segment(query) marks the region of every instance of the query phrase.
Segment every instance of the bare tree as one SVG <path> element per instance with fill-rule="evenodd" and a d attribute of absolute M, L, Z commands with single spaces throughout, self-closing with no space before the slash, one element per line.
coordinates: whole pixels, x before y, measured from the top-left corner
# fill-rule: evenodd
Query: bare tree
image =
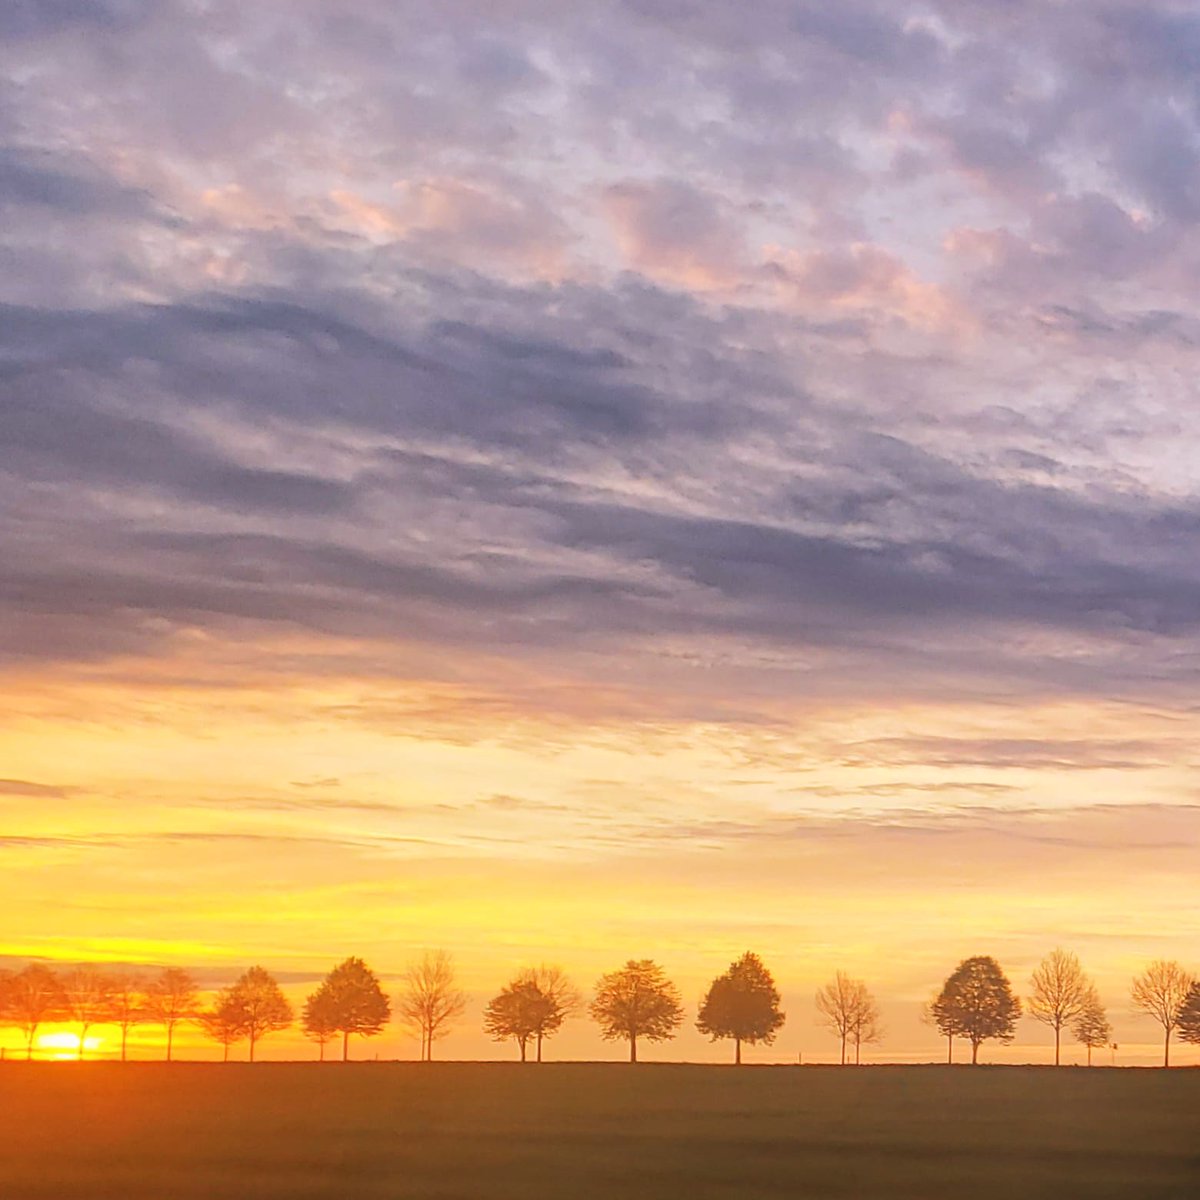
<path fill-rule="evenodd" d="M 108 1023 L 114 1019 L 114 1004 L 113 999 L 114 983 L 112 977 L 101 968 L 93 964 L 84 964 L 67 972 L 61 979 L 65 1013 L 68 1019 L 79 1027 L 77 1057 L 80 1061 L 84 1057 L 87 1032 L 95 1025 Z"/>
<path fill-rule="evenodd" d="M 254 1063 L 256 1044 L 267 1034 L 288 1028 L 294 1021 L 292 1009 L 272 975 L 259 965 L 248 969 L 228 990 L 229 1012 L 244 1029 L 249 1042 L 249 1060 Z"/>
<path fill-rule="evenodd" d="M 130 971 L 119 971 L 112 976 L 112 1022 L 121 1029 L 121 1062 L 127 1061 L 127 1045 L 130 1028 L 147 1021 L 146 1000 L 147 981 L 144 976 Z"/>
<path fill-rule="evenodd" d="M 1094 1049 L 1111 1046 L 1112 1029 L 1095 986 L 1089 983 L 1086 996 L 1080 1011 L 1072 1022 L 1071 1031 L 1076 1040 L 1087 1048 L 1087 1065 L 1092 1066 L 1092 1053 Z"/>
<path fill-rule="evenodd" d="M 174 1032 L 179 1023 L 194 1019 L 198 1013 L 198 989 L 195 980 L 190 973 L 180 968 L 166 968 L 148 987 L 146 993 L 146 1011 L 152 1020 L 165 1027 L 167 1037 L 166 1050 L 166 1061 L 172 1062 Z"/>
<path fill-rule="evenodd" d="M 882 1035 L 878 1027 L 878 1009 L 864 981 L 853 979 L 843 972 L 837 971 L 834 979 L 817 992 L 815 1001 L 820 1023 L 826 1026 L 840 1040 L 840 1063 L 846 1065 L 848 1045 L 855 1045 L 858 1052 L 864 1042 L 878 1040 Z"/>
<path fill-rule="evenodd" d="M 1034 971 L 1031 980 L 1031 995 L 1028 1000 L 1028 1016 L 1053 1028 L 1055 1039 L 1055 1066 L 1060 1065 L 1061 1030 L 1077 1019 L 1083 1011 L 1088 999 L 1090 984 L 1075 954 L 1055 948 Z"/>
<path fill-rule="evenodd" d="M 683 1019 L 683 1007 L 678 990 L 657 964 L 650 960 L 629 960 L 622 969 L 604 975 L 598 982 L 595 996 L 590 1005 L 591 1016 L 600 1026 L 604 1040 L 628 1040 L 630 1048 L 630 1063 L 637 1063 L 637 1040 L 664 1041 L 673 1038 Z"/>
<path fill-rule="evenodd" d="M 5 986 L 7 1020 L 21 1030 L 26 1039 L 26 1060 L 31 1059 L 34 1042 L 39 1028 L 42 1024 L 63 1019 L 66 1015 L 65 999 L 59 978 L 48 966 L 34 962 L 10 977 Z"/>
<path fill-rule="evenodd" d="M 452 956 L 444 950 L 426 951 L 419 961 L 409 965 L 402 978 L 402 989 L 396 1009 L 397 1016 L 404 1025 L 420 1034 L 422 1039 L 421 1061 L 432 1061 L 432 1043 L 447 1034 L 449 1025 L 463 1013 L 466 1007 L 466 995 L 457 986 Z"/>
<path fill-rule="evenodd" d="M 1173 961 L 1155 960 L 1142 975 L 1134 979 L 1131 989 L 1131 997 L 1135 1009 L 1154 1018 L 1164 1029 L 1164 1067 L 1169 1066 L 1171 1034 L 1178 1025 L 1182 1009 L 1194 981 L 1192 976 L 1178 963 Z"/>

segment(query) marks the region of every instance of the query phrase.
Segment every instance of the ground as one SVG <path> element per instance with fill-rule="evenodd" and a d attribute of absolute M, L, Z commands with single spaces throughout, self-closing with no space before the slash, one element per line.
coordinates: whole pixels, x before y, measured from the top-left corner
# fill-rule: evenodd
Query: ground
<path fill-rule="evenodd" d="M 6 1064 L 0 1065 L 0 1196 L 7 1200 L 339 1200 L 419 1197 L 423 1200 L 536 1200 L 757 1198 L 887 1200 L 1074 1200 L 1196 1200 L 1200 1195 L 1200 1070 L 985 1067 L 733 1067 L 639 1064 L 173 1064 Z"/>

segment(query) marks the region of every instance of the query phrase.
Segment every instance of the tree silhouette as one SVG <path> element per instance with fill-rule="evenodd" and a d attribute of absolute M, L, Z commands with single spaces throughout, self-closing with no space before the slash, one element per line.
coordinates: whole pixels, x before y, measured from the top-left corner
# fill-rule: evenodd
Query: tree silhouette
<path fill-rule="evenodd" d="M 94 964 L 84 964 L 69 971 L 60 978 L 66 1019 L 79 1026 L 77 1057 L 80 1062 L 84 1057 L 86 1037 L 89 1029 L 95 1025 L 108 1023 L 114 1019 L 114 982 L 111 976 Z"/>
<path fill-rule="evenodd" d="M 288 1028 L 294 1021 L 292 1009 L 273 977 L 260 965 L 248 969 L 230 988 L 228 994 L 230 1017 L 242 1026 L 249 1041 L 249 1060 L 254 1063 L 256 1044 L 267 1034 Z"/>
<path fill-rule="evenodd" d="M 628 1040 L 630 1047 L 630 1063 L 637 1062 L 637 1044 L 639 1037 L 651 1041 L 664 1041 L 673 1038 L 683 1019 L 683 1009 L 678 989 L 666 977 L 661 967 L 650 960 L 629 960 L 624 967 L 601 977 L 589 1010 L 592 1017 L 600 1026 L 604 1040 Z"/>
<path fill-rule="evenodd" d="M 862 1044 L 878 1040 L 882 1035 L 878 1025 L 879 1013 L 874 999 L 863 981 L 853 979 L 839 970 L 834 979 L 817 992 L 815 1001 L 820 1021 L 840 1039 L 840 1064 L 846 1065 L 848 1044 L 855 1045 L 855 1062 L 859 1061 Z"/>
<path fill-rule="evenodd" d="M 167 968 L 148 986 L 146 994 L 146 1011 L 153 1020 L 165 1027 L 167 1036 L 166 1051 L 166 1062 L 172 1062 L 174 1030 L 179 1023 L 195 1018 L 198 1012 L 198 988 L 192 975 L 181 968 Z"/>
<path fill-rule="evenodd" d="M 949 1031 L 970 1041 L 972 1048 L 972 1064 L 978 1064 L 978 1050 L 983 1041 L 993 1039 L 1009 1043 L 1015 1035 L 1015 1023 L 1021 1014 L 1020 1001 L 1013 995 L 1009 982 L 995 959 L 988 956 L 977 956 L 963 960 L 946 981 L 934 1005 L 936 1021 L 943 1032 Z"/>
<path fill-rule="evenodd" d="M 561 968 L 555 965 L 543 964 L 535 968 L 528 968 L 517 978 L 533 984 L 549 1002 L 533 1034 L 536 1044 L 536 1062 L 542 1063 L 543 1041 L 558 1031 L 568 1017 L 578 1012 L 583 1004 L 582 996 Z"/>
<path fill-rule="evenodd" d="M 732 1038 L 735 1042 L 735 1063 L 740 1065 L 742 1042 L 772 1044 L 786 1017 L 779 1008 L 781 998 L 770 973 L 756 954 L 747 952 L 712 982 L 700 1006 L 696 1028 L 714 1040 Z"/>
<path fill-rule="evenodd" d="M 1182 1008 L 1187 999 L 1194 981 L 1190 974 L 1175 961 L 1155 960 L 1142 975 L 1134 979 L 1131 989 L 1131 998 L 1136 1009 L 1154 1018 L 1164 1028 L 1164 1067 L 1169 1066 L 1171 1034 L 1179 1023 Z"/>
<path fill-rule="evenodd" d="M 232 987 L 218 992 L 212 1008 L 199 1014 L 195 1020 L 205 1034 L 223 1047 L 223 1062 L 228 1062 L 230 1047 L 247 1036 L 248 1032 L 243 1009 L 234 996 Z"/>
<path fill-rule="evenodd" d="M 369 1037 L 380 1034 L 391 1018 L 391 1005 L 377 978 L 361 958 L 351 957 L 332 969 L 309 1002 L 315 1002 L 311 1015 L 318 1023 L 327 1016 L 332 1018 L 332 1029 L 343 1034 L 343 1061 L 348 1061 L 348 1044 L 350 1035 Z M 310 1011 L 306 1002 L 305 1011 L 305 1031 L 316 1040 L 316 1026 L 310 1028 L 307 1022 Z"/>
<path fill-rule="evenodd" d="M 408 1028 L 420 1033 L 422 1040 L 422 1061 L 432 1061 L 432 1043 L 447 1034 L 449 1024 L 462 1014 L 466 1006 L 466 995 L 457 986 L 452 956 L 443 950 L 425 952 L 422 958 L 408 967 L 402 978 L 402 989 L 397 1006 L 397 1015 Z"/>
<path fill-rule="evenodd" d="M 323 1062 L 325 1058 L 325 1046 L 339 1034 L 338 1017 L 335 998 L 326 980 L 306 999 L 301 1016 L 301 1026 L 305 1036 L 319 1045 L 319 1061 Z"/>
<path fill-rule="evenodd" d="M 1095 986 L 1089 983 L 1081 1011 L 1072 1020 L 1071 1031 L 1076 1040 L 1087 1048 L 1087 1064 L 1092 1066 L 1092 1050 L 1110 1045 L 1112 1032 L 1105 1010 Z"/>
<path fill-rule="evenodd" d="M 112 1022 L 121 1029 L 121 1062 L 127 1061 L 127 1042 L 130 1029 L 146 1021 L 148 1016 L 146 1009 L 146 992 L 147 982 L 144 976 L 130 971 L 119 971 L 112 976 Z"/>
<path fill-rule="evenodd" d="M 23 1032 L 26 1043 L 26 1060 L 31 1059 L 34 1041 L 39 1027 L 43 1024 L 64 1019 L 67 1014 L 60 980 L 53 970 L 40 963 L 33 963 L 11 976 L 5 987 L 7 1020 Z"/>
<path fill-rule="evenodd" d="M 536 1037 L 539 1029 L 544 1027 L 553 1010 L 553 1000 L 541 991 L 535 982 L 527 978 L 519 978 L 503 988 L 486 1006 L 484 1013 L 484 1029 L 495 1041 L 504 1041 L 512 1037 L 517 1043 L 521 1062 L 527 1061 L 527 1045 L 530 1039 Z"/>
<path fill-rule="evenodd" d="M 1200 1043 L 1200 980 L 1194 980 L 1179 1010 L 1178 1019 L 1179 1036 L 1181 1041 L 1193 1044 Z"/>
<path fill-rule="evenodd" d="M 1075 954 L 1055 948 L 1034 971 L 1031 980 L 1031 994 L 1028 1000 L 1028 1016 L 1053 1028 L 1055 1037 L 1055 1066 L 1060 1065 L 1061 1030 L 1080 1016 L 1089 998 L 1090 984 Z"/>

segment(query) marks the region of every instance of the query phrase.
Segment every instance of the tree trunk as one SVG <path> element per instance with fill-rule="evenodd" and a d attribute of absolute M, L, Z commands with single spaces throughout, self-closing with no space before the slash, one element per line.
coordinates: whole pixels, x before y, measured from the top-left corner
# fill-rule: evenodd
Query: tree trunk
<path fill-rule="evenodd" d="M 520 1061 L 524 1064 L 527 1060 L 526 1055 L 526 1039 L 522 1038 L 518 1039 L 520 1052 Z"/>
<path fill-rule="evenodd" d="M 536 1062 L 540 1064 L 542 1061 L 542 1055 L 543 1033 L 539 1030 L 537 1034 L 536 1051 Z"/>
<path fill-rule="evenodd" d="M 123 1063 L 127 1061 L 127 1044 L 128 1026 L 123 1024 L 122 1029 L 121 1060 Z"/>
<path fill-rule="evenodd" d="M 741 1051 L 741 1038 L 735 1038 L 735 1065 L 741 1065 L 742 1060 Z"/>
<path fill-rule="evenodd" d="M 630 1062 L 635 1064 L 638 1060 L 637 1057 L 637 1045 L 636 1034 L 630 1034 Z"/>
<path fill-rule="evenodd" d="M 167 1029 L 167 1037 L 166 1060 L 169 1064 L 172 1060 L 173 1026 L 173 1022 L 168 1022 L 166 1027 Z"/>
<path fill-rule="evenodd" d="M 1164 1046 L 1164 1067 L 1169 1067 L 1169 1056 L 1171 1031 L 1168 1027 L 1166 1030 Z"/>
<path fill-rule="evenodd" d="M 1092 1047 L 1089 1043 L 1087 1046 L 1087 1065 L 1090 1067 L 1092 1064 Z"/>
<path fill-rule="evenodd" d="M 1061 1032 L 1060 1027 L 1056 1025 L 1055 1028 L 1055 1065 L 1060 1066 L 1060 1036 Z"/>
<path fill-rule="evenodd" d="M 344 1029 L 343 1034 L 343 1062 L 348 1062 L 348 1045 L 349 1031 Z"/>
<path fill-rule="evenodd" d="M 947 1064 L 953 1064 L 953 1035 L 951 1034 L 947 1036 L 948 1046 L 948 1051 Z"/>
<path fill-rule="evenodd" d="M 77 1061 L 82 1061 L 84 1056 L 86 1034 L 88 1026 L 85 1025 L 81 1027 L 77 1052 Z"/>
<path fill-rule="evenodd" d="M 861 1065 L 861 1042 L 856 1040 L 855 1045 L 855 1066 Z"/>
<path fill-rule="evenodd" d="M 978 1056 L 979 1042 L 972 1040 L 972 1065 L 977 1065 L 978 1061 Z"/>
<path fill-rule="evenodd" d="M 223 1063 L 228 1063 L 229 1057 L 230 1044 L 227 1040 L 223 1045 Z"/>
<path fill-rule="evenodd" d="M 32 1061 L 32 1050 L 34 1039 L 36 1035 L 36 1025 L 29 1030 L 27 1035 L 26 1056 L 26 1061 Z"/>
<path fill-rule="evenodd" d="M 255 1056 L 256 1034 L 252 1027 L 249 1037 L 249 1062 L 252 1063 L 255 1061 Z"/>
<path fill-rule="evenodd" d="M 840 1060 L 842 1066 L 846 1065 L 846 1048 L 847 1038 L 844 1033 L 841 1038 L 841 1055 Z"/>

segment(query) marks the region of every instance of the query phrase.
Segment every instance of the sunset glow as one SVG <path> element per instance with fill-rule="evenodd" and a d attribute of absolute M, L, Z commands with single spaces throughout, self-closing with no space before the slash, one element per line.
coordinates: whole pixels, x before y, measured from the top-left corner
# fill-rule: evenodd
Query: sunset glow
<path fill-rule="evenodd" d="M 333 965 L 361 955 L 395 997 L 403 970 L 428 947 L 451 952 L 469 1005 L 437 1050 L 442 1058 L 512 1057 L 482 1032 L 483 1004 L 522 967 L 559 963 L 584 993 L 627 958 L 654 958 L 682 991 L 686 1024 L 647 1058 L 728 1059 L 693 1027 L 708 982 L 750 950 L 774 972 L 788 1017 L 775 1045 L 747 1047 L 747 1062 L 834 1061 L 813 997 L 840 969 L 871 983 L 887 1032 L 870 1061 L 937 1061 L 943 1044 L 920 1010 L 961 958 L 995 955 L 1022 997 L 1035 965 L 1057 945 L 1077 953 L 1107 1004 L 1118 1048 L 1097 1062 L 1157 1063 L 1160 1030 L 1130 1005 L 1130 980 L 1155 958 L 1200 969 L 1197 657 L 1200 650 L 1200 405 L 1196 403 L 1200 189 L 1192 14 L 1169 2 L 1036 5 L 1026 3 L 702 4 L 607 0 L 587 5 L 353 3 L 143 5 L 104 0 L 0 19 L 14 49 L 0 76 L 0 968 L 87 964 L 193 973 L 206 1003 L 253 963 L 270 969 L 297 1010 Z M 582 1014 L 552 1040 L 554 1058 L 621 1058 Z M 1026 1020 L 989 1061 L 1051 1062 L 1046 1029 Z M 419 1036 L 395 1023 L 353 1055 L 416 1058 Z M 79 1035 L 57 1019 L 33 1039 L 34 1058 L 77 1058 Z M 179 1057 L 220 1059 L 222 1049 L 188 1020 L 174 1034 Z M 164 1029 L 145 1020 L 129 1028 L 128 1057 L 162 1058 Z M 315 1058 L 295 1027 L 263 1041 L 262 1058 Z M 89 1030 L 83 1059 L 120 1057 L 119 1028 Z M 6 1059 L 25 1055 L 24 1031 L 0 1026 Z"/>

